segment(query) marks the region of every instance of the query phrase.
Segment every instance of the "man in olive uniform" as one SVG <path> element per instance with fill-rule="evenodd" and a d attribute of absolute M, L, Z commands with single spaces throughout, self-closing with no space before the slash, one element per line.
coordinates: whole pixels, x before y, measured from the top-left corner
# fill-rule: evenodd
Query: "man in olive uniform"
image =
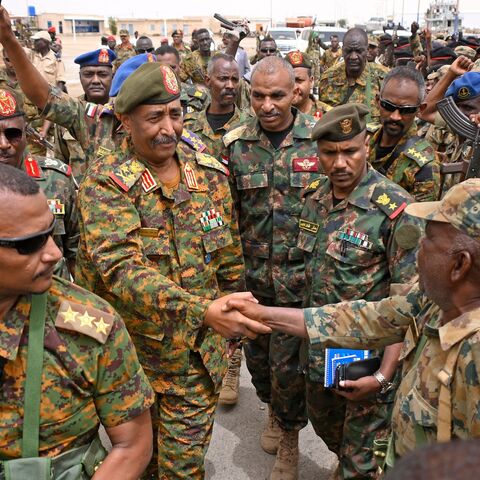
<path fill-rule="evenodd" d="M 247 287 L 263 304 L 295 306 L 301 305 L 304 295 L 304 267 L 302 251 L 295 246 L 298 232 L 298 217 L 302 209 L 304 191 L 309 184 L 320 176 L 321 171 L 315 147 L 310 138 L 315 119 L 291 108 L 294 95 L 295 77 L 292 66 L 280 57 L 268 57 L 261 60 L 253 70 L 251 100 L 256 116 L 224 136 L 224 143 L 229 149 L 229 165 L 231 186 L 238 213 L 240 231 L 246 267 Z M 298 431 L 307 424 L 305 408 L 305 384 L 299 361 L 300 342 L 295 338 L 282 335 L 265 335 L 245 344 L 247 364 L 259 398 L 269 406 L 269 419 L 261 437 L 261 446 L 268 453 L 277 455 L 271 480 L 296 478 L 298 458 Z"/>
<path fill-rule="evenodd" d="M 354 28 L 347 31 L 344 37 L 342 51 L 344 62 L 338 64 L 323 73 L 319 83 L 319 99 L 332 106 L 342 105 L 349 102 L 356 103 L 362 103 L 371 110 L 366 123 L 379 122 L 379 111 L 376 102 L 376 96 L 380 91 L 381 84 L 386 73 L 382 65 L 367 62 L 368 37 L 365 31 L 358 28 Z"/>
<path fill-rule="evenodd" d="M 330 38 L 330 48 L 326 49 L 320 60 L 320 65 L 322 73 L 328 69 L 336 65 L 339 61 L 342 56 L 342 49 L 340 46 L 339 39 L 337 35 L 331 35 Z"/>
<path fill-rule="evenodd" d="M 114 69 L 116 70 L 128 59 L 136 55 L 135 47 L 131 44 L 129 32 L 125 29 L 121 29 L 119 33 L 121 43 L 115 47 L 114 51 L 117 57 L 114 63 Z"/>
<path fill-rule="evenodd" d="M 179 29 L 172 31 L 172 36 L 173 42 L 172 46 L 176 49 L 179 54 L 179 55 L 182 60 L 188 55 L 192 52 L 189 46 L 184 43 L 183 38 L 183 31 Z"/>
<path fill-rule="evenodd" d="M 56 267 L 55 273 L 69 280 L 74 273 L 75 261 L 79 237 L 78 222 L 78 216 L 76 204 L 76 183 L 69 166 L 55 159 L 32 155 L 27 151 L 26 134 L 26 123 L 22 99 L 14 90 L 3 88 L 0 91 L 0 130 L 2 134 L 0 140 L 0 162 L 22 170 L 37 183 L 47 197 L 49 206 L 56 219 L 55 228 L 53 233 L 55 241 L 63 254 L 63 258 Z"/>
<path fill-rule="evenodd" d="M 258 325 L 259 333 L 267 332 L 258 323 L 248 324 L 241 315 L 224 315 L 221 307 L 234 295 L 252 298 L 250 294 L 227 294 L 244 290 L 244 268 L 239 237 L 225 167 L 211 156 L 196 152 L 179 142 L 183 128 L 180 87 L 175 73 L 167 66 L 146 62 L 125 80 L 116 99 L 116 111 L 129 134 L 117 150 L 92 166 L 79 191 L 80 224 L 81 236 L 77 261 L 77 282 L 98 293 L 122 311 L 142 364 L 156 393 L 154 412 L 155 455 L 148 472 L 161 480 L 186 479 L 204 479 L 204 457 L 212 434 L 213 418 L 223 377 L 226 371 L 226 345 L 219 333 L 228 338 L 256 335 L 251 329 Z"/>
<path fill-rule="evenodd" d="M 140 365 L 133 345 L 122 320 L 109 304 L 95 295 L 63 279 L 51 276 L 62 255 L 52 239 L 55 219 L 37 182 L 16 168 L 0 163 L 0 339 L 0 374 L 3 382 L 0 391 L 0 479 L 22 479 L 49 480 L 53 478 L 76 480 L 91 478 L 139 478 L 148 463 L 152 451 L 150 409 L 154 399 L 153 392 Z M 107 455 L 97 434 L 101 423 L 112 443 L 111 453 Z"/>
<path fill-rule="evenodd" d="M 425 83 L 422 76 L 417 70 L 402 66 L 390 71 L 385 78 L 379 95 L 377 99 L 380 115 L 381 126 L 369 141 L 369 161 L 374 168 L 405 189 L 418 201 L 432 201 L 438 199 L 440 184 L 440 166 L 433 148 L 431 144 L 417 135 L 417 126 L 415 122 L 415 116 L 423 102 L 425 94 Z"/>

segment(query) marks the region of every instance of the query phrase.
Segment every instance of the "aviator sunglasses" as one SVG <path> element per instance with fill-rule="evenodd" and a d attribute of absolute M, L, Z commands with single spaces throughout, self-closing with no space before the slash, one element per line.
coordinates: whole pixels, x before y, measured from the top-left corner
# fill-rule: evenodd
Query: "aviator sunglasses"
<path fill-rule="evenodd" d="M 384 99 L 380 98 L 379 102 L 380 102 L 381 107 L 390 112 L 393 112 L 397 110 L 399 111 L 400 115 L 403 115 L 412 114 L 416 112 L 420 106 L 421 105 L 407 106 L 403 106 L 397 105 L 388 101 Z"/>
<path fill-rule="evenodd" d="M 16 249 L 19 254 L 24 255 L 29 255 L 37 252 L 44 247 L 55 228 L 55 217 L 47 230 L 27 236 L 23 237 L 4 239 L 0 238 L 0 246 L 3 247 Z"/>

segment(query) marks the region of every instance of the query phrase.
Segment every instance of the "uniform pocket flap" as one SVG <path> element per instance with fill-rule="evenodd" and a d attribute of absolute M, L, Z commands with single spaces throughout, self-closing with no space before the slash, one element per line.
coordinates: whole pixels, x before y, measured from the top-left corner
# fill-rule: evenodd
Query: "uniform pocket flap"
<path fill-rule="evenodd" d="M 303 260 L 304 256 L 304 252 L 301 248 L 295 247 L 290 247 L 288 250 L 288 260 L 290 261 L 294 261 Z"/>
<path fill-rule="evenodd" d="M 254 243 L 250 241 L 246 240 L 242 243 L 244 254 L 255 257 L 267 259 L 269 258 L 269 243 Z"/>
<path fill-rule="evenodd" d="M 436 427 L 437 421 L 438 411 L 424 399 L 418 389 L 414 387 L 411 392 L 412 398 L 410 406 L 411 411 L 413 417 L 418 424 L 427 427 Z"/>
<path fill-rule="evenodd" d="M 170 243 L 168 238 L 166 235 L 158 236 L 153 236 L 153 229 L 140 229 L 140 236 L 142 240 L 143 244 L 143 249 L 144 253 L 148 256 L 155 256 L 170 255 Z"/>
<path fill-rule="evenodd" d="M 267 187 L 268 185 L 268 177 L 267 173 L 261 172 L 249 174 L 244 175 L 240 175 L 236 176 L 236 181 L 238 191 L 239 190 L 251 189 Z"/>
<path fill-rule="evenodd" d="M 374 256 L 372 251 L 363 250 L 347 242 L 344 248 L 341 247 L 342 240 L 337 240 L 330 243 L 325 253 L 339 261 L 347 264 L 363 266 L 363 265 L 372 265 Z"/>
<path fill-rule="evenodd" d="M 229 227 L 221 228 L 214 229 L 202 236 L 202 241 L 206 252 L 209 253 L 225 247 L 232 244 L 233 242 L 232 236 Z"/>
<path fill-rule="evenodd" d="M 303 251 L 305 251 L 311 254 L 313 250 L 317 239 L 316 235 L 311 234 L 304 232 L 306 231 L 301 230 L 299 233 L 297 240 L 297 247 Z"/>

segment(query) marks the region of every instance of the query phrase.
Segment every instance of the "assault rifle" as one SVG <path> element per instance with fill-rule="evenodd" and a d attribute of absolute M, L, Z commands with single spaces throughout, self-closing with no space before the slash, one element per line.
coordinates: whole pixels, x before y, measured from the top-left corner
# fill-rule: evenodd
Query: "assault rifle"
<path fill-rule="evenodd" d="M 38 133 L 31 125 L 27 125 L 26 129 L 26 133 L 27 135 L 33 142 L 53 151 L 55 147 L 54 146 L 54 145 L 47 140 Z"/>

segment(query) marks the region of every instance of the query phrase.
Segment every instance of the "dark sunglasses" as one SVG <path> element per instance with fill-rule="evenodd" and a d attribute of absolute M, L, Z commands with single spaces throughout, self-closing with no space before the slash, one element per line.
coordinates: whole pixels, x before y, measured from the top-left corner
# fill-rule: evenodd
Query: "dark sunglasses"
<path fill-rule="evenodd" d="M 381 107 L 390 112 L 393 112 L 397 110 L 399 111 L 400 115 L 412 114 L 416 112 L 420 106 L 421 105 L 409 106 L 403 106 L 397 105 L 381 98 L 380 99 L 380 103 Z"/>
<path fill-rule="evenodd" d="M 3 247 L 16 249 L 19 254 L 24 255 L 29 255 L 37 252 L 44 247 L 55 228 L 55 217 L 50 227 L 46 230 L 29 236 L 6 239 L 0 239 L 0 246 Z"/>
<path fill-rule="evenodd" d="M 14 128 L 7 128 L 3 130 L 3 133 L 7 140 L 11 143 L 16 143 L 20 141 L 22 139 L 23 135 L 23 131 L 22 129 Z"/>
<path fill-rule="evenodd" d="M 137 49 L 137 52 L 140 54 L 147 53 L 151 53 L 155 50 L 152 46 L 152 48 L 144 49 Z"/>
<path fill-rule="evenodd" d="M 276 51 L 276 49 L 261 48 L 260 51 L 262 53 L 275 53 Z"/>

